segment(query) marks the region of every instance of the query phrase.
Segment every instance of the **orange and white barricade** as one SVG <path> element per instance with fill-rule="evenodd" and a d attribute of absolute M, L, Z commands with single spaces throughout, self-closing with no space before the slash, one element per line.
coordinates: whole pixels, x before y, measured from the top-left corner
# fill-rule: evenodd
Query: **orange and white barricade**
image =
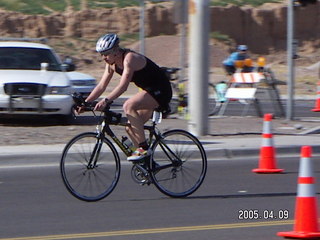
<path fill-rule="evenodd" d="M 257 84 L 261 82 L 264 78 L 263 74 L 262 73 L 254 72 L 251 72 L 247 73 L 234 73 L 232 78 L 230 81 L 230 87 L 227 89 L 225 97 L 227 100 L 226 102 L 221 109 L 219 113 L 219 115 L 223 115 L 230 100 L 249 100 L 250 103 L 253 102 L 257 104 L 257 100 L 255 96 L 256 94 L 257 88 Z M 257 106 L 258 115 L 260 116 L 261 114 L 260 108 L 259 110 Z"/>
<path fill-rule="evenodd" d="M 248 73 L 234 73 L 232 78 L 231 80 L 231 84 L 235 83 L 239 83 L 239 84 L 243 83 L 250 84 L 256 84 L 262 81 L 264 78 L 263 74 L 258 72 L 250 72 Z"/>

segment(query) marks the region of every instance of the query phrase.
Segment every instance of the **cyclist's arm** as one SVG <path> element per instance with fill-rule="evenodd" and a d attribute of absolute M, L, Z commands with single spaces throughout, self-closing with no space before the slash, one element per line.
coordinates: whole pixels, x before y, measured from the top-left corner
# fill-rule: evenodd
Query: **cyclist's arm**
<path fill-rule="evenodd" d="M 123 64 L 124 65 L 123 72 L 120 79 L 119 84 L 107 95 L 107 99 L 110 101 L 112 101 L 116 99 L 123 94 L 127 90 L 130 83 L 135 70 L 135 61 L 136 61 L 132 55 L 132 53 L 128 53 L 125 58 Z"/>
<path fill-rule="evenodd" d="M 97 103 L 94 109 L 95 110 L 102 110 L 105 108 L 106 104 L 106 100 L 109 102 L 114 100 L 124 93 L 126 91 L 131 80 L 134 72 L 136 70 L 137 60 L 133 57 L 131 53 L 130 53 L 126 55 L 126 56 L 123 63 L 124 67 L 123 72 L 121 76 L 119 84 L 107 95 L 106 99 L 102 99 L 102 100 Z"/>

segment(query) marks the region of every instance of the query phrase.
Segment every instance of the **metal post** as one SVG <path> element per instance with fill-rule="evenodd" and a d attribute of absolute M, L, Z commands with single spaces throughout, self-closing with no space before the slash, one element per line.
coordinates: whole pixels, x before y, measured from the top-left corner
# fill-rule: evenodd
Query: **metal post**
<path fill-rule="evenodd" d="M 140 29 L 139 33 L 140 45 L 140 53 L 144 55 L 145 53 L 145 24 L 144 26 L 145 18 L 145 2 L 144 0 L 140 0 L 140 12 L 139 25 Z"/>
<path fill-rule="evenodd" d="M 189 25 L 190 29 L 189 40 L 190 48 L 189 61 L 189 97 L 188 102 L 190 118 L 189 123 L 189 131 L 198 136 L 206 135 L 208 131 L 208 75 L 209 63 L 208 59 L 209 41 L 209 0 L 189 0 Z"/>
<path fill-rule="evenodd" d="M 293 0 L 288 0 L 287 15 L 287 61 L 288 67 L 287 96 L 287 110 L 286 119 L 289 120 L 293 120 L 294 114 L 294 61 L 293 63 L 294 55 L 293 47 L 294 41 L 293 42 L 294 34 L 294 5 Z"/>
<path fill-rule="evenodd" d="M 188 13 L 188 2 L 185 0 L 175 0 L 174 3 L 174 11 L 173 22 L 180 25 L 180 50 L 179 48 L 180 56 L 180 64 L 179 81 L 185 80 L 186 76 L 186 55 L 187 57 L 186 50 L 186 41 L 187 33 Z"/>
<path fill-rule="evenodd" d="M 188 11 L 188 6 L 187 1 L 183 0 L 179 0 L 181 1 L 181 13 L 180 17 L 181 17 L 180 21 L 181 27 L 180 48 L 180 66 L 181 70 L 180 73 L 179 80 L 184 80 L 186 75 L 185 71 L 186 65 L 186 45 L 187 27 L 187 23 L 188 15 L 187 17 Z"/>

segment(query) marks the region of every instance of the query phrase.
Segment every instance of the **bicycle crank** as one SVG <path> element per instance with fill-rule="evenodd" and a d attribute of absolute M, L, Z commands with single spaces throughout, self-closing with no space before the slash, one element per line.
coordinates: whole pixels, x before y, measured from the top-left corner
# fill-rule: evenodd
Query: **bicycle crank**
<path fill-rule="evenodd" d="M 150 185 L 152 182 L 149 175 L 148 171 L 144 168 L 143 164 L 139 163 L 132 165 L 131 173 L 132 179 L 137 183 L 141 185 L 146 185 L 144 184 Z"/>

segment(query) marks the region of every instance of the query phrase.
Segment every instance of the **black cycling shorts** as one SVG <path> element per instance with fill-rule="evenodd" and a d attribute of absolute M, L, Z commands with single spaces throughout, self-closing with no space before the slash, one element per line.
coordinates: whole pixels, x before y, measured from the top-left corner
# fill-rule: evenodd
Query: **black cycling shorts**
<path fill-rule="evenodd" d="M 168 84 L 163 84 L 165 85 L 157 88 L 155 87 L 145 89 L 145 91 L 146 91 L 158 102 L 159 106 L 157 109 L 159 111 L 163 112 L 167 112 L 169 109 L 169 102 L 171 101 L 172 97 L 172 90 L 171 85 L 168 81 Z"/>

